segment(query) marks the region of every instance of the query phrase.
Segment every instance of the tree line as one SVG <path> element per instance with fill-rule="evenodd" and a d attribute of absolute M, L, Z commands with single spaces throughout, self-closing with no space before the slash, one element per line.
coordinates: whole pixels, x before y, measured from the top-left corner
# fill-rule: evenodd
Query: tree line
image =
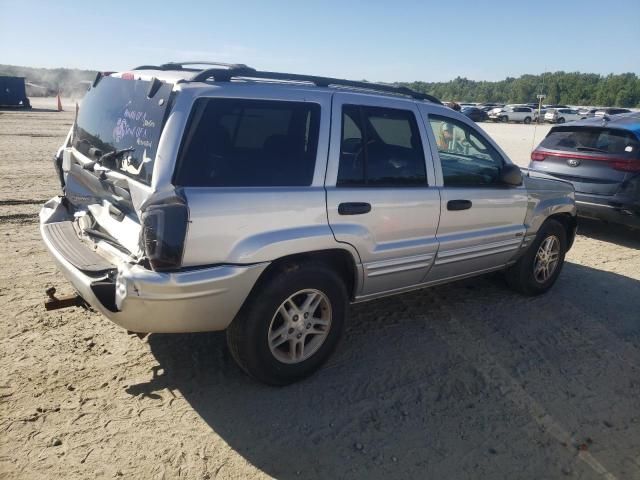
<path fill-rule="evenodd" d="M 476 81 L 461 77 L 447 82 L 424 82 L 400 83 L 420 92 L 431 94 L 443 100 L 466 102 L 483 102 L 524 103 L 537 102 L 536 95 L 542 93 L 547 95 L 543 102 L 547 104 L 557 103 L 575 105 L 631 107 L 640 107 L 640 77 L 634 73 L 610 74 L 605 76 L 597 74 L 559 71 L 537 75 L 523 75 L 517 78 L 509 77 L 500 81 Z M 65 91 L 75 88 L 80 81 L 93 80 L 95 71 L 62 68 L 50 69 L 0 65 L 0 75 L 9 75 L 24 76 L 28 81 L 48 87 L 53 91 Z"/>
<path fill-rule="evenodd" d="M 610 74 L 605 76 L 597 74 L 558 71 L 539 75 L 523 75 L 517 78 L 509 77 L 500 81 L 476 81 L 461 77 L 447 82 L 422 82 L 400 83 L 422 93 L 427 93 L 443 100 L 465 102 L 483 102 L 524 103 L 537 102 L 536 94 L 545 94 L 544 104 L 560 104 L 597 106 L 640 107 L 640 77 L 634 73 Z"/>

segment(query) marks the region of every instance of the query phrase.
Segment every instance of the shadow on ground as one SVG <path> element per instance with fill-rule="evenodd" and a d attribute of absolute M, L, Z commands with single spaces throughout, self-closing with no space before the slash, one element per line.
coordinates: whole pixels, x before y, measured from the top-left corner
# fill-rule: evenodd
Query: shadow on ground
<path fill-rule="evenodd" d="M 326 367 L 310 379 L 282 389 L 263 386 L 246 377 L 233 363 L 226 348 L 224 334 L 150 335 L 148 343 L 159 364 L 151 381 L 128 387 L 127 393 L 152 397 L 164 389 L 179 391 L 208 425 L 232 447 L 257 468 L 277 478 L 559 478 L 572 473 L 584 478 L 601 478 L 577 453 L 586 438 L 605 469 L 623 479 L 640 474 L 634 455 L 640 450 L 640 429 L 627 426 L 640 419 L 638 410 L 640 350 L 640 281 L 567 262 L 557 285 L 543 297 L 525 298 L 508 291 L 498 274 L 354 306 L 344 340 Z M 540 420 L 542 414 L 554 425 L 552 433 Z M 573 440 L 564 442 L 556 431 L 564 433 Z"/>
<path fill-rule="evenodd" d="M 578 234 L 586 236 L 598 240 L 630 248 L 640 249 L 640 229 L 632 229 L 624 225 L 614 224 L 592 219 L 580 218 L 578 226 Z"/>

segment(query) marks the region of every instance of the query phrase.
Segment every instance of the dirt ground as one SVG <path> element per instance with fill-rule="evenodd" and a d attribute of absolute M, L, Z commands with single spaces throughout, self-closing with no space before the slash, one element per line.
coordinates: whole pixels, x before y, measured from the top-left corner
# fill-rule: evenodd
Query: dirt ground
<path fill-rule="evenodd" d="M 59 190 L 50 159 L 73 121 L 72 106 L 62 113 L 42 109 L 0 112 L 0 451 L 0 478 L 14 479 L 150 478 L 154 479 L 275 478 L 359 478 L 510 479 L 523 478 L 640 479 L 640 235 L 613 226 L 584 221 L 556 286 L 543 297 L 525 298 L 509 291 L 497 274 L 352 307 L 345 338 L 327 366 L 309 380 L 281 389 L 266 387 L 247 378 L 232 362 L 221 334 L 151 335 L 142 341 L 96 314 L 77 308 L 47 313 L 42 304 L 46 287 L 56 285 L 62 293 L 71 291 L 43 247 L 36 224 L 39 205 Z M 521 166 L 527 164 L 534 128 L 539 139 L 548 127 L 497 124 L 484 127 Z"/>

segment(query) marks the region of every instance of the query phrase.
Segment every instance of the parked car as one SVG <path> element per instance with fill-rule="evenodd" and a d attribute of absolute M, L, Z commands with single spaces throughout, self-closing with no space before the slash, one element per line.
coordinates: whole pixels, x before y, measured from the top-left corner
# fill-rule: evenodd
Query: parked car
<path fill-rule="evenodd" d="M 578 111 L 583 118 L 589 118 L 594 117 L 597 111 L 602 110 L 598 108 L 583 108 L 578 110 Z"/>
<path fill-rule="evenodd" d="M 488 120 L 488 114 L 483 110 L 476 107 L 465 107 L 461 109 L 461 113 L 469 118 L 475 122 L 482 122 Z"/>
<path fill-rule="evenodd" d="M 578 215 L 629 225 L 636 228 L 640 228 L 640 112 L 617 115 L 606 120 L 596 117 L 553 127 L 537 148 L 532 153 L 529 168 L 535 171 L 543 172 L 557 178 L 569 181 L 575 186 Z"/>
<path fill-rule="evenodd" d="M 489 118 L 494 121 L 507 122 L 513 121 L 514 122 L 521 122 L 529 125 L 534 118 L 534 111 L 530 107 L 514 106 L 508 106 L 501 109 L 495 109 L 490 111 Z"/>
<path fill-rule="evenodd" d="M 550 109 L 563 108 L 569 108 L 569 106 L 561 104 L 546 104 L 548 105 L 544 105 L 544 108 Z"/>
<path fill-rule="evenodd" d="M 461 105 L 455 102 L 447 101 L 442 103 L 449 108 L 450 108 L 455 111 L 461 111 Z"/>
<path fill-rule="evenodd" d="M 477 105 L 477 107 L 487 112 L 492 109 L 498 107 L 502 107 L 506 106 L 504 104 L 496 103 L 482 103 Z"/>
<path fill-rule="evenodd" d="M 623 108 L 619 108 L 611 107 L 612 108 L 607 108 L 599 109 L 595 112 L 594 116 L 599 117 L 606 115 L 615 115 L 625 113 L 629 113 L 632 111 L 631 110 Z"/>
<path fill-rule="evenodd" d="M 571 121 L 579 120 L 584 118 L 579 112 L 578 110 L 566 108 L 551 108 L 546 110 L 544 117 L 545 122 L 554 123 L 563 123 Z"/>
<path fill-rule="evenodd" d="M 64 193 L 46 202 L 40 213 L 41 237 L 62 272 L 88 304 L 131 332 L 190 332 L 226 329 L 230 351 L 240 366 L 254 378 L 270 384 L 282 385 L 301 379 L 319 368 L 336 346 L 344 326 L 348 302 L 360 302 L 502 269 L 511 287 L 530 296 L 546 292 L 556 282 L 576 230 L 574 193 L 570 183 L 522 172 L 491 139 L 467 117 L 441 105 L 438 99 L 401 87 L 285 73 L 261 72 L 242 65 L 214 65 L 202 71 L 185 64 L 166 64 L 97 78 L 85 97 L 74 125 L 55 159 L 64 181 Z M 49 301 L 49 309 L 63 306 L 54 298 Z"/>

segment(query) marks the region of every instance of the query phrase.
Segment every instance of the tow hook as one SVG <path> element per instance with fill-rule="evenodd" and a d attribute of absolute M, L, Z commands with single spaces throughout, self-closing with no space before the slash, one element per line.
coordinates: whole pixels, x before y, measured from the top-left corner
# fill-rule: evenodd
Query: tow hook
<path fill-rule="evenodd" d="M 44 302 L 45 309 L 48 311 L 77 306 L 86 307 L 87 305 L 83 298 L 76 294 L 72 295 L 56 296 L 56 287 L 49 287 L 45 292 L 49 298 Z"/>

